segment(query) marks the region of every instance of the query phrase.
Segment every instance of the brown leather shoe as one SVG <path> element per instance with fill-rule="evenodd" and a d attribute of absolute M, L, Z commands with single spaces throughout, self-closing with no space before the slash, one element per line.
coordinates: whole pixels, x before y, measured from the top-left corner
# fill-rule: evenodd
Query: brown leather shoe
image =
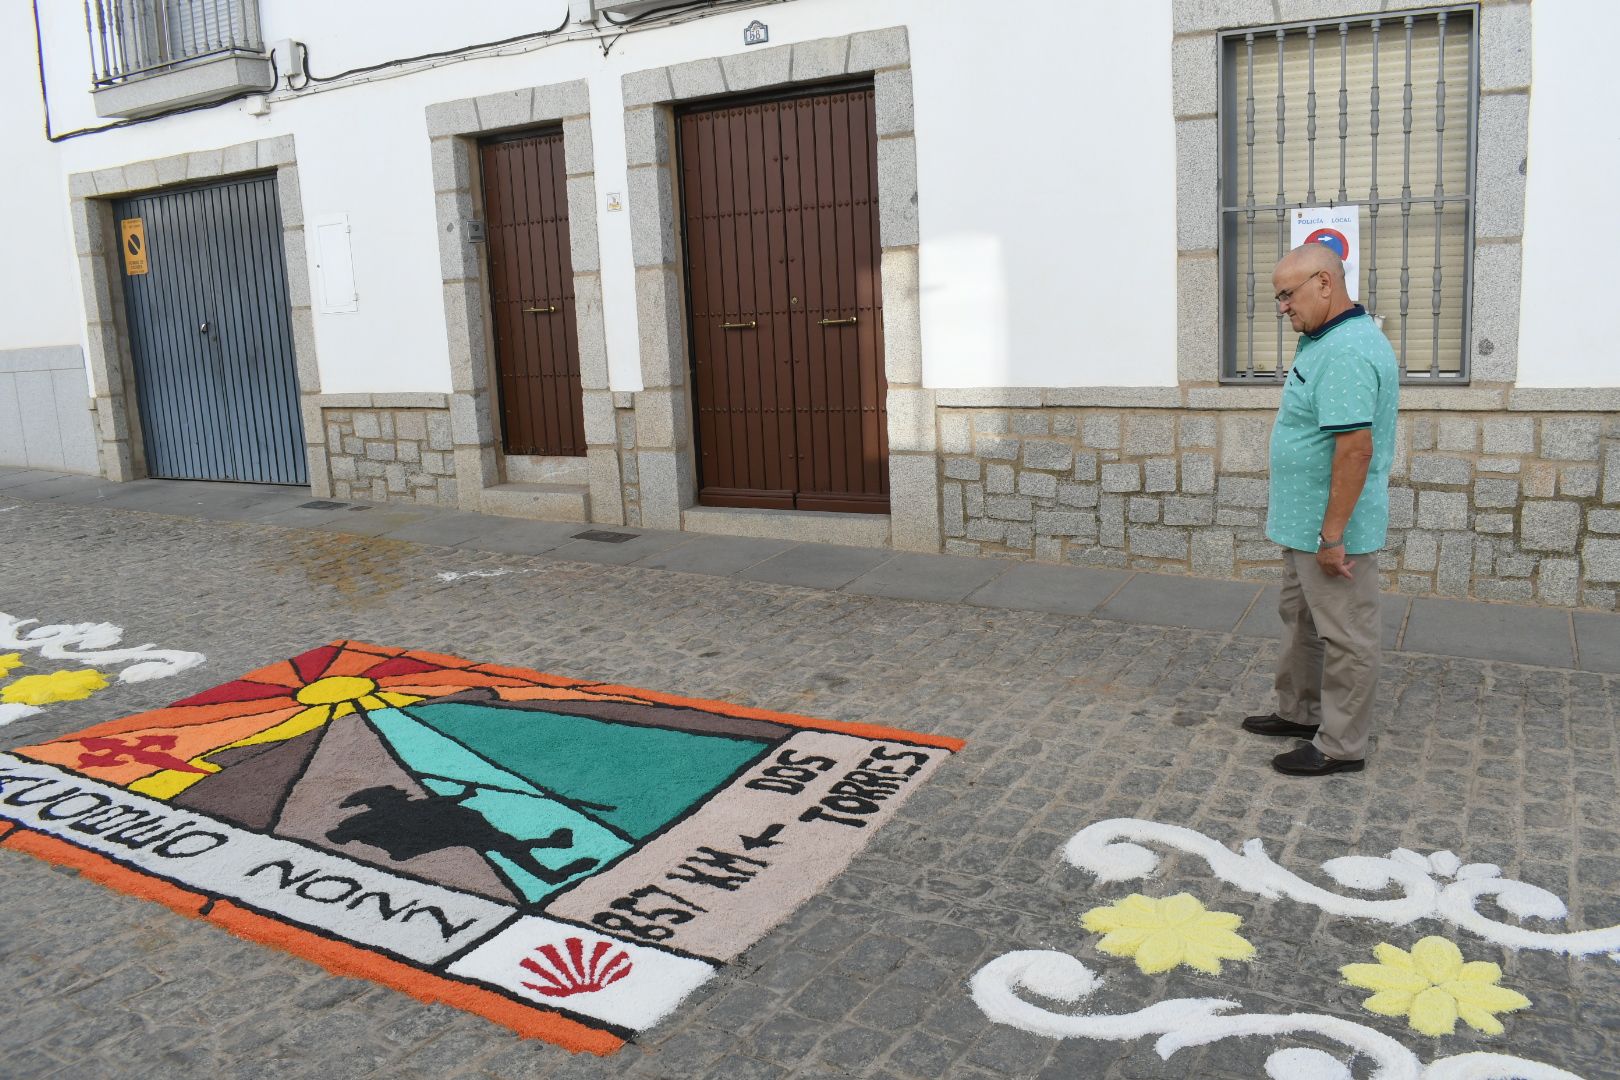
<path fill-rule="evenodd" d="M 1251 716 L 1244 719 L 1241 725 L 1244 730 L 1264 736 L 1285 736 L 1306 739 L 1314 738 L 1318 730 L 1318 726 L 1297 724 L 1284 719 L 1275 713 Z"/>
<path fill-rule="evenodd" d="M 1273 757 L 1272 766 L 1280 773 L 1297 776 L 1322 776 L 1337 772 L 1353 772 L 1363 770 L 1365 762 L 1361 759 L 1351 760 L 1330 758 L 1324 755 L 1311 743 L 1302 743 L 1293 750 Z"/>

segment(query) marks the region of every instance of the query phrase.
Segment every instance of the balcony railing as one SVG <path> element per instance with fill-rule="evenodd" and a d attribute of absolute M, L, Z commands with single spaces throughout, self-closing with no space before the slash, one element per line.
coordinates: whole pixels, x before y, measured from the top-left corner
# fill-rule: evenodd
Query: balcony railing
<path fill-rule="evenodd" d="M 90 42 L 94 87 L 103 88 L 132 78 L 163 72 L 188 62 L 234 55 L 263 55 L 257 0 L 85 0 L 86 24 Z"/>

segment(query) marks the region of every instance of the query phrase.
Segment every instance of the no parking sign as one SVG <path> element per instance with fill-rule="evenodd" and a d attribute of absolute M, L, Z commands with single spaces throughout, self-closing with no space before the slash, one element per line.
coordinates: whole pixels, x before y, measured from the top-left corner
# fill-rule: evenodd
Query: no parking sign
<path fill-rule="evenodd" d="M 1291 248 L 1310 243 L 1321 243 L 1335 251 L 1345 264 L 1347 290 L 1352 301 L 1359 299 L 1359 207 L 1311 207 L 1297 208 L 1291 211 Z"/>

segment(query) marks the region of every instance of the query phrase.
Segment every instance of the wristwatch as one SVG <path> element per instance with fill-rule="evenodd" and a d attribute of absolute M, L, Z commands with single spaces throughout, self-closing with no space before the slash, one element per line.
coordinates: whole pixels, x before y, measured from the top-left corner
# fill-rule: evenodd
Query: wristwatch
<path fill-rule="evenodd" d="M 1339 539 L 1330 541 L 1324 534 L 1319 531 L 1318 536 L 1318 540 L 1319 548 L 1336 547 L 1343 546 L 1344 541 L 1342 535 Z"/>

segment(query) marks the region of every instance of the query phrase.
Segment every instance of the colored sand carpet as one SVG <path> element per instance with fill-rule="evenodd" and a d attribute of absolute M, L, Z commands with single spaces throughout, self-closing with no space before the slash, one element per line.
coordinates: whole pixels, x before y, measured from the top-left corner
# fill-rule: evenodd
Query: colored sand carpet
<path fill-rule="evenodd" d="M 344 641 L 323 646 L 170 705 L 0 755 L 0 828 L 5 846 L 73 867 L 98 881 L 311 959 L 336 973 L 371 978 L 427 1001 L 441 1001 L 575 1051 L 611 1052 L 670 1013 L 682 999 L 827 884 L 962 741 L 864 725 L 812 719 L 571 679 L 437 654 Z"/>

